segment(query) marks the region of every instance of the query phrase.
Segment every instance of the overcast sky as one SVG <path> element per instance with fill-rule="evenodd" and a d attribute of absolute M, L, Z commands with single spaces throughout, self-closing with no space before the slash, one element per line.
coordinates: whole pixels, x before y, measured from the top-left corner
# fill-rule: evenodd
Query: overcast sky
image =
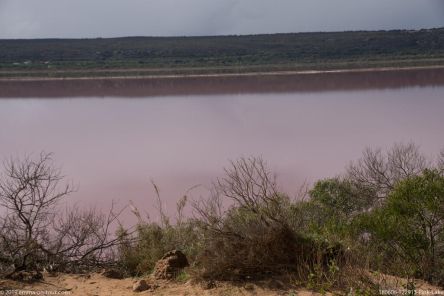
<path fill-rule="evenodd" d="M 357 30 L 402 29 L 414 29 L 438 27 L 444 27 L 444 0 L 0 0 L 0 38 L 95 37 L 139 36 L 167 36 L 249 34 L 286 32 Z"/>

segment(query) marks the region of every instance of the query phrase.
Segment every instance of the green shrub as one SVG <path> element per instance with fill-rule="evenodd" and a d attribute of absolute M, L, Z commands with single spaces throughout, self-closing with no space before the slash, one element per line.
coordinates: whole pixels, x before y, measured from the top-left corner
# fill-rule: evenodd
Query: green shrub
<path fill-rule="evenodd" d="M 372 236 L 374 242 L 383 252 L 386 258 L 390 258 L 389 263 L 394 267 L 390 271 L 399 274 L 399 270 L 407 272 L 406 276 L 420 277 L 432 282 L 443 282 L 444 250 L 444 178 L 438 170 L 425 170 L 421 175 L 408 178 L 399 182 L 389 196 L 387 202 L 383 207 L 372 212 L 363 219 L 363 228 L 368 230 Z"/>
<path fill-rule="evenodd" d="M 431 169 L 417 175 L 418 168 L 426 163 L 414 145 L 399 145 L 394 147 L 389 157 L 403 160 L 402 164 L 408 164 L 410 173 L 403 177 L 392 169 L 391 183 L 381 191 L 372 171 L 356 167 L 354 178 L 332 178 L 318 181 L 309 192 L 310 199 L 295 201 L 277 189 L 276 181 L 261 158 L 241 158 L 225 170 L 225 176 L 217 181 L 209 197 L 193 203 L 194 219 L 185 219 L 182 213 L 187 199 L 178 202 L 178 218 L 176 224 L 171 224 L 163 213 L 160 200 L 161 223 L 140 223 L 134 237 L 121 245 L 120 252 L 122 266 L 132 274 L 143 274 L 151 271 L 157 261 L 164 253 L 173 249 L 180 249 L 187 255 L 191 265 L 186 274 L 181 275 L 179 281 L 190 276 L 207 280 L 248 280 L 264 278 L 274 274 L 289 274 L 312 289 L 324 293 L 338 288 L 345 289 L 353 288 L 358 294 L 367 295 L 377 290 L 377 286 L 368 275 L 368 269 L 408 277 L 419 277 L 437 283 L 442 283 L 444 261 L 444 178 L 441 171 Z M 380 164 L 382 152 L 368 153 L 368 159 Z M 369 177 L 361 182 L 357 176 Z M 393 160 L 388 167 L 397 165 Z M 382 170 L 386 164 L 376 167 Z"/>
<path fill-rule="evenodd" d="M 193 259 L 197 251 L 198 241 L 194 223 L 190 220 L 189 222 L 174 226 L 170 225 L 161 226 L 155 223 L 142 223 L 137 226 L 137 230 L 134 237 L 121 244 L 119 251 L 119 261 L 122 268 L 131 275 L 140 275 L 152 272 L 157 261 L 167 252 L 176 249 L 183 251 L 189 259 Z"/>

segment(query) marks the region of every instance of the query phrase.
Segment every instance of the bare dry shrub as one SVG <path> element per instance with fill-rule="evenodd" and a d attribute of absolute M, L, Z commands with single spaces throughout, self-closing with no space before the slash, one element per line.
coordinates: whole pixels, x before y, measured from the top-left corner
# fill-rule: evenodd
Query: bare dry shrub
<path fill-rule="evenodd" d="M 242 237 L 237 234 L 233 235 L 218 233 L 207 233 L 205 239 L 204 248 L 198 256 L 196 263 L 197 267 L 196 271 L 196 275 L 204 279 L 233 280 L 240 280 L 261 278 L 274 274 L 280 274 L 290 272 L 303 271 L 306 275 L 313 264 L 311 263 L 314 258 L 315 243 L 312 241 L 296 234 L 288 228 L 280 227 L 275 229 L 267 228 L 263 228 L 252 221 L 248 228 L 243 225 L 248 232 L 248 237 Z"/>
<path fill-rule="evenodd" d="M 205 279 L 223 279 L 230 280 L 262 277 L 266 275 L 299 271 L 302 277 L 308 278 L 308 274 L 318 265 L 323 272 L 332 261 L 342 264 L 339 253 L 331 252 L 331 247 L 318 242 L 303 235 L 293 228 L 292 221 L 298 221 L 290 216 L 291 202 L 287 196 L 279 192 L 274 178 L 261 158 L 241 158 L 225 170 L 225 177 L 218 180 L 210 197 L 194 203 L 193 206 L 203 234 L 202 250 L 197 257 L 195 275 Z M 228 208 L 223 207 L 228 203 Z"/>
<path fill-rule="evenodd" d="M 111 253 L 106 251 L 115 246 L 117 242 L 110 234 L 110 226 L 117 218 L 119 213 L 115 214 L 112 208 L 107 216 L 93 210 L 83 211 L 77 208 L 68 209 L 63 215 L 60 210 L 60 202 L 74 190 L 69 184 L 62 184 L 63 178 L 59 169 L 55 168 L 50 153 L 41 153 L 38 158 L 11 159 L 4 164 L 3 174 L 0 179 L 0 209 L 1 213 L 0 224 L 0 272 L 10 274 L 22 270 L 60 269 L 69 266 L 81 267 L 94 266 L 99 263 L 109 262 Z"/>
<path fill-rule="evenodd" d="M 119 244 L 119 239 L 113 235 L 113 224 L 116 223 L 123 209 L 115 212 L 114 203 L 106 215 L 94 208 L 84 210 L 77 207 L 67 208 L 64 214 L 57 217 L 52 224 L 53 235 L 51 240 L 47 242 L 48 247 L 45 251 L 47 256 L 47 260 L 50 264 L 45 267 L 47 269 L 74 272 L 95 269 L 114 264 L 116 259 L 115 254 L 115 247 Z"/>

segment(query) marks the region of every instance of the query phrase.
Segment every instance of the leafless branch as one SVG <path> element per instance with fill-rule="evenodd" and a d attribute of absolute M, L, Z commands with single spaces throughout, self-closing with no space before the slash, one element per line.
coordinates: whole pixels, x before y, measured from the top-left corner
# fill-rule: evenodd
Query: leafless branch
<path fill-rule="evenodd" d="M 374 149 L 368 148 L 364 150 L 362 158 L 350 165 L 347 170 L 347 174 L 349 178 L 357 183 L 376 191 L 379 199 L 384 199 L 387 195 L 394 187 L 397 182 L 403 179 L 420 174 L 429 164 L 424 156 L 420 152 L 418 146 L 413 143 L 403 144 L 397 143 L 386 152 L 384 152 L 380 149 Z"/>
<path fill-rule="evenodd" d="M 3 174 L 0 179 L 0 209 L 5 213 L 0 219 L 0 265 L 5 264 L 14 267 L 14 271 L 25 269 L 38 269 L 53 264 L 62 265 L 80 263 L 84 264 L 103 262 L 109 258 L 113 248 L 120 241 L 111 234 L 115 230 L 110 226 L 119 222 L 118 218 L 124 209 L 116 211 L 114 203 L 106 216 L 94 209 L 82 210 L 76 207 L 69 208 L 65 212 L 60 211 L 59 202 L 73 192 L 72 186 L 63 182 L 63 177 L 59 169 L 55 169 L 52 159 L 52 154 L 42 152 L 37 158 L 11 159 L 4 163 Z"/>

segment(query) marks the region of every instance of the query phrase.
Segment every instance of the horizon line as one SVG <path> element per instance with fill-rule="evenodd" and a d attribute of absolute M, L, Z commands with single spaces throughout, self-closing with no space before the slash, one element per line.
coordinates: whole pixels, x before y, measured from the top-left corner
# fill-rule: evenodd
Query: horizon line
<path fill-rule="evenodd" d="M 332 31 L 312 31 L 290 32 L 261 33 L 247 34 L 232 34 L 210 35 L 176 35 L 172 36 L 160 35 L 131 35 L 111 37 L 47 37 L 25 38 L 0 38 L 0 41 L 7 41 L 12 40 L 16 41 L 21 40 L 86 40 L 109 39 L 141 38 L 158 38 L 162 39 L 175 38 L 195 38 L 236 37 L 266 36 L 273 35 L 284 35 L 323 34 L 346 33 L 369 32 L 393 32 L 397 31 L 404 32 L 415 32 L 437 30 L 443 30 L 444 26 L 442 27 L 425 28 L 417 29 L 392 29 L 370 30 L 354 30 Z"/>

